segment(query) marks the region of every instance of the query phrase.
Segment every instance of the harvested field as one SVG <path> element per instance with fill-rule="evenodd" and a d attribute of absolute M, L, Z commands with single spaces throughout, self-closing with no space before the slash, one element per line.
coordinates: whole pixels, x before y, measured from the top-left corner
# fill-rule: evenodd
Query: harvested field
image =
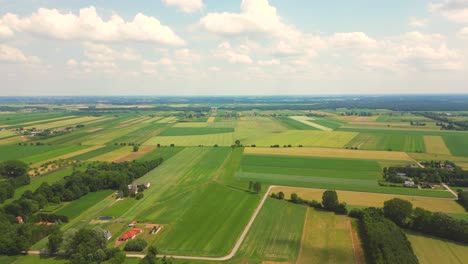
<path fill-rule="evenodd" d="M 215 121 L 216 117 L 217 116 L 212 116 L 208 118 L 207 123 L 211 123 Z"/>
<path fill-rule="evenodd" d="M 351 150 L 345 149 L 323 148 L 314 148 L 310 147 L 296 148 L 261 148 L 257 147 L 255 148 L 245 148 L 244 153 L 246 154 L 269 155 L 296 156 L 324 157 L 337 158 L 363 159 L 374 160 L 387 160 L 410 161 L 414 161 L 407 153 L 403 152 L 374 151 L 364 150 Z"/>
<path fill-rule="evenodd" d="M 133 149 L 134 148 L 130 146 L 126 146 L 115 150 L 90 159 L 90 161 L 106 161 L 111 162 L 116 161 L 125 157 L 132 153 Z"/>
<path fill-rule="evenodd" d="M 304 227 L 303 241 L 301 247 L 301 255 L 300 253 L 297 263 L 299 264 L 328 263 L 355 263 L 353 247 L 360 247 L 359 243 L 354 244 L 351 235 L 352 229 L 350 223 L 350 219 L 346 216 L 334 214 L 336 213 L 319 211 L 312 209 L 308 209 L 307 218 Z M 361 264 L 366 262 L 357 262 Z"/>
<path fill-rule="evenodd" d="M 177 119 L 176 117 L 172 116 L 168 117 L 167 117 L 157 121 L 155 122 L 159 123 L 174 123 Z"/>
<path fill-rule="evenodd" d="M 212 146 L 216 144 L 220 146 L 229 146 L 233 144 L 234 140 L 233 133 L 217 133 L 219 134 L 202 135 L 180 136 L 157 136 L 150 139 L 143 144 L 146 145 L 155 145 L 160 144 L 163 146 L 168 146 L 175 143 L 175 146 L 197 146 L 201 145 L 206 146 Z"/>
<path fill-rule="evenodd" d="M 440 154 L 447 155 L 451 155 L 451 153 L 441 136 L 424 136 L 424 141 L 426 148 L 426 152 L 429 153 Z"/>
<path fill-rule="evenodd" d="M 342 148 L 355 137 L 359 134 L 358 133 L 352 132 L 326 131 L 297 130 L 289 130 L 289 131 L 273 134 L 267 137 L 260 138 L 255 142 L 251 142 L 251 144 L 255 144 L 258 146 L 264 146 L 269 147 L 269 146 L 277 144 L 281 146 L 291 144 L 292 146 L 296 146 L 300 145 L 314 147 L 327 147 Z"/>
<path fill-rule="evenodd" d="M 155 146 L 141 146 L 138 152 L 133 152 L 130 154 L 118 159 L 114 161 L 116 162 L 122 162 L 135 160 L 145 155 L 156 148 Z"/>
<path fill-rule="evenodd" d="M 79 124 L 81 124 L 96 120 L 102 119 L 105 117 L 95 117 L 90 116 L 86 117 L 79 117 L 71 118 L 63 120 L 51 122 L 49 123 L 37 124 L 31 125 L 25 128 L 29 129 L 30 128 L 42 129 L 55 128 L 73 126 Z"/>
<path fill-rule="evenodd" d="M 218 128 L 198 127 L 172 127 L 168 129 L 167 129 L 158 135 L 161 136 L 180 136 L 199 135 L 208 135 L 215 134 L 230 133 L 234 132 L 234 128 Z"/>
<path fill-rule="evenodd" d="M 47 162 L 62 159 L 67 159 L 72 158 L 76 156 L 84 154 L 104 147 L 105 146 L 101 146 L 97 145 L 99 146 L 94 146 L 84 149 L 79 150 L 69 153 L 59 156 L 46 160 L 40 162 L 35 164 L 31 165 L 31 167 L 37 167 Z"/>
<path fill-rule="evenodd" d="M 421 264 L 433 264 L 437 263 L 452 264 L 458 264 L 465 263 L 468 258 L 468 246 L 461 244 L 445 240 L 438 238 L 428 236 L 421 234 L 411 232 L 407 232 L 407 236 L 418 259 Z"/>
<path fill-rule="evenodd" d="M 434 212 L 457 213 L 465 213 L 464 208 L 451 198 L 442 198 L 430 197 L 412 196 L 391 194 L 371 193 L 363 192 L 341 191 L 337 190 L 339 200 L 353 206 L 382 207 L 385 201 L 395 198 L 403 199 L 411 202 L 414 207 L 420 207 Z M 285 193 L 285 197 L 289 199 L 291 193 L 297 193 L 302 199 L 321 201 L 323 193 L 326 189 L 317 189 L 294 187 L 276 187 L 271 191 Z"/>
<path fill-rule="evenodd" d="M 312 118 L 305 116 L 291 116 L 290 118 L 292 119 L 300 122 L 310 126 L 313 127 L 317 128 L 317 129 L 325 131 L 329 131 L 334 130 L 330 128 L 313 122 L 314 121 L 310 121 Z"/>
<path fill-rule="evenodd" d="M 422 161 L 425 160 L 449 160 L 454 162 L 458 164 L 459 163 L 468 163 L 468 157 L 464 157 L 447 155 L 438 154 L 422 153 L 408 153 L 408 155 L 416 160 Z"/>
<path fill-rule="evenodd" d="M 179 122 L 172 126 L 175 128 L 202 128 L 207 127 L 207 123 L 205 122 Z"/>
<path fill-rule="evenodd" d="M 14 131 L 10 130 L 0 130 L 0 138 L 3 138 L 10 137 L 16 134 Z"/>
<path fill-rule="evenodd" d="M 11 137 L 0 139 L 0 145 L 3 145 L 16 144 L 16 143 L 28 141 L 28 140 L 29 139 L 24 136 L 13 136 L 15 137 Z"/>

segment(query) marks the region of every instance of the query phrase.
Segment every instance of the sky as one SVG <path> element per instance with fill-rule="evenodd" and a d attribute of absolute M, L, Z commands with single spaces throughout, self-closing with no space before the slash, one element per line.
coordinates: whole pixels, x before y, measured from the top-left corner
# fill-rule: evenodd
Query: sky
<path fill-rule="evenodd" d="M 263 95 L 414 94 L 468 93 L 468 0 L 394 0 L 390 1 L 358 0 L 349 1 L 271 0 L 91 0 L 0 0 L 0 95 L 40 96 L 61 95 Z"/>

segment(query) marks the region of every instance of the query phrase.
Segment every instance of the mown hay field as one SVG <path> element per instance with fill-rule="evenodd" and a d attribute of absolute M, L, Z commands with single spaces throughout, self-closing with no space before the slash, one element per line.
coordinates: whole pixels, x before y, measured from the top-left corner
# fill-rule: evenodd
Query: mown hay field
<path fill-rule="evenodd" d="M 452 264 L 456 264 L 465 263 L 468 258 L 468 246 L 461 244 L 445 240 L 416 233 L 411 232 L 407 232 L 407 236 L 418 259 L 420 264 L 433 264 L 437 263 Z"/>
<path fill-rule="evenodd" d="M 247 141 L 251 144 L 255 144 L 258 146 L 263 146 L 268 147 L 272 145 L 289 145 L 296 146 L 301 145 L 309 147 L 327 147 L 342 148 L 355 137 L 359 134 L 358 133 L 352 132 L 326 131 L 295 130 L 291 130 L 272 134 L 270 136 L 266 137 L 259 138 L 255 141 L 251 140 Z"/>
<path fill-rule="evenodd" d="M 301 249 L 301 253 L 296 263 L 300 264 L 345 263 L 355 263 L 353 248 L 360 247 L 359 241 L 353 241 L 351 235 L 352 229 L 350 220 L 347 216 L 339 215 L 329 212 L 318 211 L 313 209 L 308 209 L 306 221 L 304 227 L 304 234 Z M 365 263 L 362 258 L 360 263 Z"/>
<path fill-rule="evenodd" d="M 361 192 L 343 191 L 339 190 L 337 191 L 340 202 L 345 202 L 349 205 L 354 206 L 377 207 L 383 207 L 384 202 L 394 198 L 398 198 L 409 201 L 413 204 L 413 207 L 420 207 L 434 212 L 457 213 L 465 213 L 464 208 L 451 198 L 444 198 L 428 197 L 388 194 Z M 294 187 L 275 187 L 271 192 L 278 192 L 282 191 L 289 200 L 291 193 L 297 193 L 302 199 L 321 201 L 322 199 L 322 195 L 325 189 L 318 189 Z"/>
<path fill-rule="evenodd" d="M 41 129 L 56 128 L 63 127 L 74 126 L 78 124 L 81 124 L 105 118 L 106 117 L 99 117 L 88 116 L 84 117 L 75 117 L 67 119 L 51 122 L 47 123 L 35 124 L 30 125 L 24 128 L 30 129 L 31 128 Z"/>
<path fill-rule="evenodd" d="M 213 146 L 216 144 L 220 146 L 229 146 L 233 144 L 235 140 L 234 137 L 234 133 L 220 133 L 216 134 L 202 135 L 180 136 L 157 136 L 150 139 L 143 144 L 146 145 L 155 145 L 159 144 L 163 146 L 168 146 L 172 144 L 176 146 L 197 146 L 201 145 L 206 146 Z"/>
<path fill-rule="evenodd" d="M 198 127 L 170 127 L 158 135 L 163 136 L 181 136 L 202 135 L 219 134 L 226 133 L 230 133 L 234 132 L 234 128 L 220 128 Z"/>
<path fill-rule="evenodd" d="M 426 152 L 429 153 L 440 154 L 447 155 L 451 155 L 451 153 L 441 136 L 424 136 L 424 141 L 426 148 Z"/>
<path fill-rule="evenodd" d="M 125 157 L 133 152 L 133 147 L 129 146 L 125 146 L 103 154 L 89 159 L 91 161 L 104 161 L 111 162 L 116 161 Z"/>
<path fill-rule="evenodd" d="M 241 246 L 237 255 L 260 261 L 270 260 L 271 261 L 285 261 L 290 262 L 296 260 L 300 249 L 304 222 L 306 211 L 305 207 L 269 198 L 265 202 L 263 207 L 260 212 Z"/>
<path fill-rule="evenodd" d="M 173 125 L 174 128 L 203 128 L 208 126 L 207 122 L 180 122 Z"/>
<path fill-rule="evenodd" d="M 391 134 L 365 133 L 361 133 L 346 145 L 349 147 L 356 147 L 359 149 L 372 150 L 376 150 L 413 152 L 425 152 L 425 146 L 423 137 L 420 135 Z"/>
<path fill-rule="evenodd" d="M 414 160 L 407 154 L 408 153 L 395 151 L 390 152 L 386 151 L 354 150 L 343 149 L 327 148 L 315 148 L 311 147 L 293 148 L 265 148 L 258 147 L 254 148 L 246 148 L 244 153 L 248 154 L 261 155 L 270 155 L 293 156 L 316 157 L 342 158 L 351 159 L 385 160 L 406 161 L 410 161 Z"/>
<path fill-rule="evenodd" d="M 314 119 L 306 116 L 292 116 L 288 118 L 290 118 L 294 120 L 302 123 L 315 128 L 319 130 L 328 131 L 334 130 L 333 129 L 327 126 L 322 125 L 318 123 L 316 123 Z"/>

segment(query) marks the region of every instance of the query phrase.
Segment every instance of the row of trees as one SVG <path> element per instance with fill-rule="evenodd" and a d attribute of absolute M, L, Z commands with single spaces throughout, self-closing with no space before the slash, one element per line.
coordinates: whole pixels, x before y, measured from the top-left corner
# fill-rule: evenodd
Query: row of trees
<path fill-rule="evenodd" d="M 347 210 L 346 203 L 340 203 L 338 197 L 336 190 L 326 190 L 323 194 L 321 203 L 315 200 L 307 200 L 300 197 L 295 193 L 291 193 L 289 202 L 305 205 L 316 208 L 334 212 L 338 214 L 347 214 Z M 285 195 L 282 191 L 278 193 L 271 193 L 270 197 L 281 200 L 285 200 Z"/>
<path fill-rule="evenodd" d="M 361 231 L 361 237 L 367 260 L 368 263 L 375 264 L 386 263 L 391 264 L 395 263 L 406 264 L 412 264 L 419 263 L 417 258 L 412 249 L 411 245 L 406 236 L 406 235 L 396 224 L 384 217 L 384 215 L 381 209 L 373 208 L 368 208 L 361 211 L 360 225 Z"/>
<path fill-rule="evenodd" d="M 458 191 L 458 197 L 457 202 L 461 204 L 465 209 L 466 210 L 468 211 L 468 192 L 466 192 L 461 189 L 459 190 Z"/>

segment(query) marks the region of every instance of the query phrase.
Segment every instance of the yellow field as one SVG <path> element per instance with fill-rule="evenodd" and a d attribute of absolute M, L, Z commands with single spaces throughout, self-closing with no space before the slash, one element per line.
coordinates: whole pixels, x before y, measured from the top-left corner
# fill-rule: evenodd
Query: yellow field
<path fill-rule="evenodd" d="M 342 148 L 356 136 L 359 134 L 356 132 L 326 131 L 297 130 L 296 130 L 290 130 L 280 133 L 274 133 L 269 136 L 260 138 L 255 142 L 249 141 L 247 142 L 251 144 L 255 144 L 258 146 L 270 146 L 275 144 L 279 144 L 281 146 L 290 144 L 294 146 L 301 145 L 308 147 L 321 147 Z"/>
<path fill-rule="evenodd" d="M 214 146 L 216 143 L 220 146 L 228 146 L 232 145 L 234 141 L 234 136 L 233 138 L 234 133 L 221 133 L 217 134 L 201 135 L 179 136 L 157 136 L 150 139 L 142 145 L 155 145 L 160 144 L 164 146 L 168 146 L 175 143 L 175 146 L 197 146 L 201 145 L 206 146 Z"/>
<path fill-rule="evenodd" d="M 337 191 L 340 202 L 345 202 L 350 205 L 356 206 L 377 207 L 383 207 L 384 202 L 394 198 L 398 198 L 410 201 L 414 207 L 420 207 L 434 212 L 457 213 L 461 214 L 465 213 L 464 208 L 451 198 L 442 198 L 398 195 L 360 192 L 342 191 Z M 296 192 L 302 199 L 321 201 L 322 195 L 325 190 L 321 189 L 317 189 L 293 187 L 276 187 L 271 191 L 276 192 L 281 191 L 285 193 L 285 197 L 289 199 L 291 193 Z"/>
<path fill-rule="evenodd" d="M 407 236 L 418 259 L 420 264 L 437 264 L 441 263 L 448 264 L 457 264 L 466 263 L 468 259 L 468 246 L 461 244 L 444 240 L 442 239 L 426 236 L 420 234 L 407 232 Z"/>
<path fill-rule="evenodd" d="M 364 122 L 375 122 L 378 118 L 380 116 L 374 115 L 376 116 L 337 116 L 334 118 L 336 118 L 340 120 L 347 121 Z"/>
<path fill-rule="evenodd" d="M 325 157 L 359 159 L 382 160 L 414 161 L 407 153 L 403 152 L 399 152 L 393 151 L 394 152 L 382 151 L 354 150 L 343 149 L 323 148 L 304 147 L 302 148 L 255 148 L 246 148 L 244 152 L 247 154 L 272 155 L 295 156 Z"/>
<path fill-rule="evenodd" d="M 175 122 L 177 118 L 173 116 L 169 116 L 171 117 L 167 117 L 162 119 L 156 122 L 159 123 L 173 123 Z"/>
<path fill-rule="evenodd" d="M 12 137 L 4 139 L 0 139 L 0 145 L 2 145 L 15 144 L 20 142 L 24 142 L 28 140 L 26 137 L 22 136 L 15 136 L 17 137 Z"/>
<path fill-rule="evenodd" d="M 318 211 L 313 209 L 308 209 L 305 222 L 301 247 L 297 262 L 298 264 L 329 263 L 355 263 L 353 248 L 353 242 L 355 247 L 359 247 L 360 243 L 352 241 L 350 219 L 346 216 L 333 214 L 335 213 Z M 365 263 L 361 261 L 358 263 Z"/>
<path fill-rule="evenodd" d="M 465 170 L 468 170 L 468 163 L 457 163 L 457 167 L 458 166 Z"/>
<path fill-rule="evenodd" d="M 61 127 L 74 126 L 74 125 L 88 122 L 101 119 L 105 118 L 103 117 L 96 117 L 89 116 L 85 117 L 81 117 L 68 119 L 52 122 L 41 124 L 31 125 L 25 128 L 29 129 L 32 128 L 40 129 L 57 128 Z"/>
<path fill-rule="evenodd" d="M 182 123 L 177 123 L 172 127 L 182 127 L 180 128 L 191 127 L 197 128 L 202 127 L 207 127 L 207 123 L 205 122 L 184 122 Z"/>
<path fill-rule="evenodd" d="M 128 120 L 126 120 L 117 126 L 117 128 L 121 128 L 129 126 L 133 124 L 142 123 L 147 120 L 150 120 L 151 118 L 152 117 L 145 116 L 141 116 Z"/>
<path fill-rule="evenodd" d="M 63 159 L 67 159 L 95 150 L 103 147 L 105 146 L 99 145 L 95 146 L 73 152 L 60 156 L 55 157 L 51 159 L 43 161 L 39 163 L 34 164 L 30 167 L 38 167 L 43 164 L 51 161 Z"/>
<path fill-rule="evenodd" d="M 21 123 L 21 126 L 28 126 L 28 125 L 40 122 L 52 122 L 62 120 L 67 120 L 72 118 L 76 118 L 78 116 L 68 116 L 64 117 L 60 117 L 48 119 L 41 120 L 37 121 L 39 120 L 29 122 Z"/>
<path fill-rule="evenodd" d="M 119 162 L 132 161 L 137 159 L 152 151 L 157 147 L 154 146 L 141 146 L 138 152 L 133 152 L 123 157 L 116 160 L 115 161 L 115 162 Z"/>
<path fill-rule="evenodd" d="M 303 123 L 312 127 L 314 127 L 320 130 L 327 131 L 332 131 L 332 129 L 315 123 L 312 121 L 310 121 L 312 118 L 305 116 L 290 116 L 290 118 L 299 122 Z"/>
<path fill-rule="evenodd" d="M 126 146 L 113 151 L 112 151 L 90 159 L 90 161 L 104 161 L 111 162 L 116 161 L 123 158 L 127 156 L 133 152 L 133 147 L 129 146 Z"/>
<path fill-rule="evenodd" d="M 8 137 L 17 134 L 14 131 L 10 130 L 2 130 L 4 131 L 0 131 L 0 138 Z"/>
<path fill-rule="evenodd" d="M 429 153 L 440 154 L 447 155 L 451 155 L 450 151 L 447 147 L 442 137 L 440 136 L 424 136 L 424 141 L 426 148 L 426 152 Z"/>
<path fill-rule="evenodd" d="M 207 123 L 211 123 L 215 121 L 216 117 L 217 116 L 212 116 L 208 118 Z"/>

